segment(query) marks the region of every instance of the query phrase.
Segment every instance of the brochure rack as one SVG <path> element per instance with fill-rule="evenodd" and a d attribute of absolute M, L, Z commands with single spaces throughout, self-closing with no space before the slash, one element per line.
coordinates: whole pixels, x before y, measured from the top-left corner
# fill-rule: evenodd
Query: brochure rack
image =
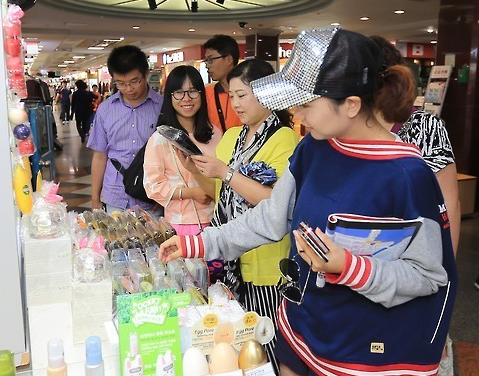
<path fill-rule="evenodd" d="M 425 111 L 437 116 L 440 116 L 445 97 L 451 74 L 452 70 L 452 66 L 434 66 L 431 70 L 426 90 L 424 101 L 424 109 Z"/>

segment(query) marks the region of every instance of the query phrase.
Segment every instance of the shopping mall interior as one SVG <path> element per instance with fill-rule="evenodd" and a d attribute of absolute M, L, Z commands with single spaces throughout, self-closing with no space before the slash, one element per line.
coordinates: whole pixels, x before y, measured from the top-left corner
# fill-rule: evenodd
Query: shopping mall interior
<path fill-rule="evenodd" d="M 208 79 L 201 45 L 212 35 L 221 33 L 233 36 L 239 43 L 243 59 L 265 54 L 278 70 L 286 63 L 297 35 L 301 30 L 336 25 L 368 35 L 380 35 L 395 43 L 415 73 L 421 106 L 428 88 L 430 71 L 435 66 L 453 66 L 439 110 L 440 115 L 445 121 L 454 150 L 464 202 L 457 262 L 459 285 L 450 332 L 454 351 L 454 376 L 479 376 L 479 288 L 474 283 L 479 275 L 479 200 L 475 177 L 479 175 L 478 133 L 479 107 L 477 64 L 477 52 L 479 48 L 479 0 L 247 0 L 155 0 L 39 0 L 16 2 L 30 4 L 22 20 L 22 32 L 26 47 L 25 62 L 31 79 L 41 79 L 54 86 L 65 80 L 72 82 L 80 78 L 90 85 L 110 83 L 111 78 L 106 67 L 106 60 L 113 47 L 129 44 L 137 45 L 149 56 L 153 79 L 149 84 L 160 90 L 170 70 L 181 64 L 192 65 L 199 69 L 206 83 Z M 59 193 L 67 204 L 69 211 L 82 212 L 91 208 L 91 152 L 78 136 L 74 120 L 62 124 L 59 107 L 53 104 L 53 120 L 56 124 L 58 143 L 40 167 L 44 176 L 60 183 Z M 461 76 L 466 67 L 468 76 L 466 80 Z"/>

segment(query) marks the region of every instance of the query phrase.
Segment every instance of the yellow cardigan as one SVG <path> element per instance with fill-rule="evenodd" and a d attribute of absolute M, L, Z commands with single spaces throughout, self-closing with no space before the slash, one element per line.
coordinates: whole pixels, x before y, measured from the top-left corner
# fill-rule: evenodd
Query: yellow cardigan
<path fill-rule="evenodd" d="M 257 248 L 253 249 L 241 256 L 240 260 L 242 276 L 245 282 L 251 282 L 255 285 L 275 285 L 278 283 L 280 276 L 278 265 L 280 260 L 288 256 L 291 248 L 289 233 L 279 242 L 264 245 Z M 289 127 L 282 127 L 273 134 L 256 154 L 251 162 L 258 161 L 262 161 L 276 170 L 278 178 L 281 177 L 285 169 L 288 165 L 288 160 L 299 141 L 298 135 Z M 234 127 L 227 130 L 218 144 L 216 150 L 216 156 L 226 164 L 230 161 L 238 136 L 243 127 Z M 218 203 L 222 181 L 216 179 L 215 196 Z"/>

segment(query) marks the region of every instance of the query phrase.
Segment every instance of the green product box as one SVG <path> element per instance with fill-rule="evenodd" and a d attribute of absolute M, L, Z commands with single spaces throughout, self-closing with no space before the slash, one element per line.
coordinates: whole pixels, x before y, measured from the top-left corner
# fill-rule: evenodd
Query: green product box
<path fill-rule="evenodd" d="M 182 363 L 180 337 L 177 308 L 188 306 L 190 299 L 189 294 L 178 294 L 173 290 L 163 290 L 129 295 L 121 295 L 117 297 L 117 302 L 120 358 L 121 376 L 182 376 Z"/>

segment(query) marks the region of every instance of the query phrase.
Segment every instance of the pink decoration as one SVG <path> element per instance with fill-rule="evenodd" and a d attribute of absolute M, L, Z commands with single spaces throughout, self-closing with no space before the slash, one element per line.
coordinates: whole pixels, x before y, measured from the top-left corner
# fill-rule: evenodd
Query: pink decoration
<path fill-rule="evenodd" d="M 22 48 L 21 47 L 21 40 L 17 38 L 13 38 L 7 37 L 4 42 L 4 45 L 5 51 L 8 55 L 13 56 L 19 56 L 21 52 Z"/>
<path fill-rule="evenodd" d="M 23 62 L 20 56 L 11 56 L 6 59 L 6 65 L 7 69 L 10 74 L 22 74 L 23 72 Z"/>
<path fill-rule="evenodd" d="M 26 89 L 26 85 L 24 75 L 22 74 L 14 74 L 8 78 L 9 88 L 14 91 L 19 91 L 23 89 Z"/>
<path fill-rule="evenodd" d="M 35 150 L 35 146 L 32 140 L 28 138 L 20 142 L 19 142 L 18 146 L 19 152 L 21 156 L 26 156 L 33 155 Z"/>

